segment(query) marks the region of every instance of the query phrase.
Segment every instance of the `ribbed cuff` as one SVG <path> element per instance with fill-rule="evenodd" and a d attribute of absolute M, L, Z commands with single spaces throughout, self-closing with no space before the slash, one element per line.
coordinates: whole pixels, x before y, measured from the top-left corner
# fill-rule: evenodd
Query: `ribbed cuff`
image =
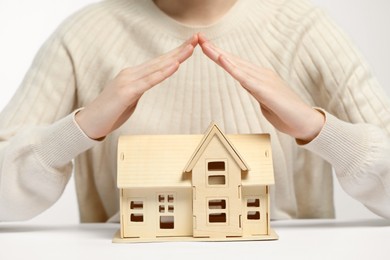
<path fill-rule="evenodd" d="M 41 131 L 33 144 L 33 149 L 35 153 L 46 166 L 55 168 L 62 167 L 69 163 L 74 158 L 81 153 L 89 149 L 100 142 L 92 139 L 91 139 L 82 131 L 75 120 L 75 114 L 81 109 L 79 109 L 64 118 L 45 128 Z"/>
<path fill-rule="evenodd" d="M 343 175 L 348 175 L 353 172 L 354 172 L 364 163 L 370 150 L 369 139 L 366 126 L 362 124 L 352 124 L 341 120 L 323 110 L 321 110 L 325 115 L 326 119 L 323 128 L 317 137 L 309 143 L 301 146 L 302 147 L 317 154 L 332 164 L 338 174 Z"/>

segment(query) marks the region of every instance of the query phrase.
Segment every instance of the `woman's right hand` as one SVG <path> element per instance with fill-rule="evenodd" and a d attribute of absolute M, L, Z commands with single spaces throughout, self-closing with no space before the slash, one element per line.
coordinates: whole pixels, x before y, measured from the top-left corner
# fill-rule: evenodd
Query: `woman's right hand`
<path fill-rule="evenodd" d="M 105 87 L 99 96 L 83 109 L 78 112 L 75 117 L 78 124 L 85 134 L 92 139 L 99 139 L 103 138 L 122 125 L 132 115 L 141 96 L 148 90 L 166 79 L 177 71 L 181 63 L 191 56 L 195 47 L 198 43 L 198 36 L 194 35 L 180 46 L 170 52 L 138 66 L 124 69 Z"/>

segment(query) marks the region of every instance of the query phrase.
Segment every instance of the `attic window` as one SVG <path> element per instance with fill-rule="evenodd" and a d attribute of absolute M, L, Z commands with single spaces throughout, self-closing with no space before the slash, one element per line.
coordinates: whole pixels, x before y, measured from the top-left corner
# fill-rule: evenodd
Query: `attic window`
<path fill-rule="evenodd" d="M 226 179 L 225 175 L 210 175 L 208 178 L 208 184 L 211 185 L 225 185 L 226 183 Z"/>
<path fill-rule="evenodd" d="M 215 161 L 211 162 L 208 162 L 208 171 L 225 171 L 225 162 L 223 161 Z"/>

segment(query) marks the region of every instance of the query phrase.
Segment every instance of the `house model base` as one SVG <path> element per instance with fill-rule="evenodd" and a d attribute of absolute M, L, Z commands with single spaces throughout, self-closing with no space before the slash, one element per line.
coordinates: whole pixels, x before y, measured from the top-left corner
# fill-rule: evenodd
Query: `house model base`
<path fill-rule="evenodd" d="M 213 242 L 236 241 L 257 241 L 276 240 L 279 238 L 276 232 L 272 229 L 270 229 L 269 235 L 262 235 L 246 237 L 226 237 L 216 238 L 204 237 L 198 238 L 190 236 L 188 237 L 166 237 L 144 238 L 145 239 L 137 238 L 121 238 L 120 232 L 121 234 L 120 228 L 115 234 L 112 241 L 114 243 L 136 243 L 159 242 Z"/>
<path fill-rule="evenodd" d="M 274 181 L 271 147 L 269 134 L 224 135 L 216 125 L 212 124 L 204 135 L 143 135 L 121 136 L 118 145 L 118 187 L 120 191 L 120 219 L 121 227 L 112 242 L 124 243 L 133 242 L 181 241 L 213 241 L 274 240 L 279 238 L 270 226 L 270 199 L 269 190 Z"/>

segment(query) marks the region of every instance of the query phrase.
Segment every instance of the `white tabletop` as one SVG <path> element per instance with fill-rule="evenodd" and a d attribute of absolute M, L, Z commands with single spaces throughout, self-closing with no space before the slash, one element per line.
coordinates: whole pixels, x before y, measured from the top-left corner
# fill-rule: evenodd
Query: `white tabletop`
<path fill-rule="evenodd" d="M 390 259 L 390 220 L 373 219 L 369 220 L 339 221 L 335 220 L 301 220 L 275 221 L 271 224 L 280 237 L 278 241 L 222 242 L 179 242 L 157 243 L 117 244 L 111 242 L 113 236 L 120 224 L 48 225 L 36 225 L 25 223 L 0 223 L 0 259 L 24 259 L 28 260 L 37 259 L 134 259 L 195 259 L 266 259 Z"/>

